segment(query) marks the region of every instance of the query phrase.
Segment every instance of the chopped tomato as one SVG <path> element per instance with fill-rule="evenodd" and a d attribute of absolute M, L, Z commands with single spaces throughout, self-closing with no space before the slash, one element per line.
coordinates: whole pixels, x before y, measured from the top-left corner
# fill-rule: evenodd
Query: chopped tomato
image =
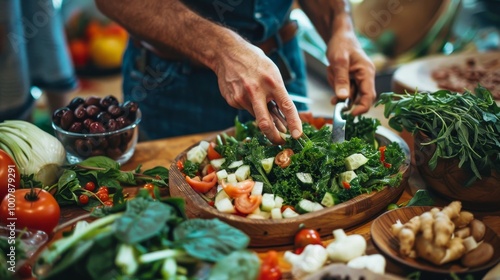
<path fill-rule="evenodd" d="M 222 158 L 222 155 L 218 152 L 215 150 L 216 144 L 214 142 L 210 142 L 210 143 L 207 150 L 207 156 L 209 160 L 218 159 Z"/>
<path fill-rule="evenodd" d="M 346 181 L 343 181 L 342 184 L 344 188 L 345 189 L 349 190 L 351 187 L 350 183 Z"/>
<path fill-rule="evenodd" d="M 386 146 L 382 146 L 379 148 L 380 156 L 380 160 L 381 162 L 385 162 L 385 156 Z"/>
<path fill-rule="evenodd" d="M 253 180 L 248 179 L 243 181 L 242 181 L 235 184 L 226 183 L 223 179 L 221 184 L 226 194 L 232 198 L 236 198 L 240 196 L 249 194 L 252 190 L 255 183 Z"/>
<path fill-rule="evenodd" d="M 207 164 L 203 169 L 202 174 L 205 175 L 209 174 L 213 172 L 215 172 L 215 171 L 214 167 L 210 164 Z"/>
<path fill-rule="evenodd" d="M 245 214 L 249 214 L 253 212 L 260 206 L 262 199 L 262 195 L 252 195 L 248 196 L 246 195 L 242 195 L 238 197 L 237 197 L 234 202 L 236 210 L 241 213 Z"/>
<path fill-rule="evenodd" d="M 178 160 L 176 164 L 178 169 L 182 172 L 184 168 L 184 163 L 180 160 Z"/>
<path fill-rule="evenodd" d="M 288 167 L 291 163 L 292 162 L 291 157 L 294 153 L 292 149 L 284 149 L 275 156 L 275 164 L 281 167 L 282 168 Z"/>
<path fill-rule="evenodd" d="M 196 191 L 201 193 L 205 193 L 209 191 L 211 189 L 217 184 L 217 177 L 215 172 L 213 172 L 208 174 L 201 179 L 197 176 L 193 178 L 186 176 L 186 180 L 189 185 Z"/>
<path fill-rule="evenodd" d="M 278 280 L 282 279 L 282 273 L 279 266 L 278 260 L 278 256 L 277 251 L 273 250 L 270 250 L 265 257 L 262 262 L 259 274 L 259 280 Z"/>

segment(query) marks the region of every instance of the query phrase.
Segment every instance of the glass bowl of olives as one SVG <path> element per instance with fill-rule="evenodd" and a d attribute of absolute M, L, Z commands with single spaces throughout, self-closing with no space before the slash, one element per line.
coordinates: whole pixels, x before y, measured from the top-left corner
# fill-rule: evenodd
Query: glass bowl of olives
<path fill-rule="evenodd" d="M 52 118 L 52 126 L 56 136 L 61 142 L 65 148 L 67 161 L 71 164 L 77 163 L 90 157 L 95 156 L 106 156 L 115 160 L 120 164 L 127 162 L 133 155 L 138 139 L 138 126 L 141 120 L 141 113 L 137 103 L 130 101 L 119 103 L 118 99 L 111 95 L 103 97 L 94 96 L 84 97 L 76 97 L 71 100 L 68 106 L 60 108 L 53 113 Z"/>

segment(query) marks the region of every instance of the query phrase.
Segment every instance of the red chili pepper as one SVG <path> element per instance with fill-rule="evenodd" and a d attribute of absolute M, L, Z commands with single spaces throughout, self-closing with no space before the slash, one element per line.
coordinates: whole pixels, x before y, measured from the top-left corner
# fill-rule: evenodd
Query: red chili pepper
<path fill-rule="evenodd" d="M 386 146 L 381 146 L 380 148 L 379 146 L 380 156 L 380 160 L 381 162 L 385 162 L 385 156 Z"/>

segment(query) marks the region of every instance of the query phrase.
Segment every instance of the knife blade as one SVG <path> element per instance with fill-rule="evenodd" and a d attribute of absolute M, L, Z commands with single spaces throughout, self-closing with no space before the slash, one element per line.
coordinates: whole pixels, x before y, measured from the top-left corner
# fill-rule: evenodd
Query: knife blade
<path fill-rule="evenodd" d="M 313 102 L 313 100 L 311 98 L 307 97 L 292 93 L 289 93 L 289 96 L 291 100 L 298 103 L 307 104 L 312 104 Z"/>
<path fill-rule="evenodd" d="M 333 117 L 332 132 L 332 137 L 331 139 L 333 143 L 339 143 L 345 141 L 345 134 L 346 120 L 342 117 L 342 113 L 347 110 L 348 110 L 348 105 L 349 101 L 347 100 L 343 102 L 338 102 L 335 106 Z"/>

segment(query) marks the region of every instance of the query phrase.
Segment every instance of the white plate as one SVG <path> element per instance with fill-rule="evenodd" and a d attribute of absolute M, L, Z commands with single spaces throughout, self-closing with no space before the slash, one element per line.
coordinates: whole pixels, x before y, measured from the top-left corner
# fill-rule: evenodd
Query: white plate
<path fill-rule="evenodd" d="M 432 73 L 435 69 L 450 67 L 454 65 L 463 66 L 469 58 L 475 58 L 479 64 L 496 59 L 500 59 L 500 52 L 491 52 L 475 53 L 465 53 L 450 55 L 437 55 L 415 60 L 414 61 L 403 65 L 396 70 L 393 77 L 394 91 L 399 92 L 402 90 L 408 90 L 408 92 L 421 91 L 428 91 L 433 92 L 440 89 L 436 81 L 432 77 Z"/>

